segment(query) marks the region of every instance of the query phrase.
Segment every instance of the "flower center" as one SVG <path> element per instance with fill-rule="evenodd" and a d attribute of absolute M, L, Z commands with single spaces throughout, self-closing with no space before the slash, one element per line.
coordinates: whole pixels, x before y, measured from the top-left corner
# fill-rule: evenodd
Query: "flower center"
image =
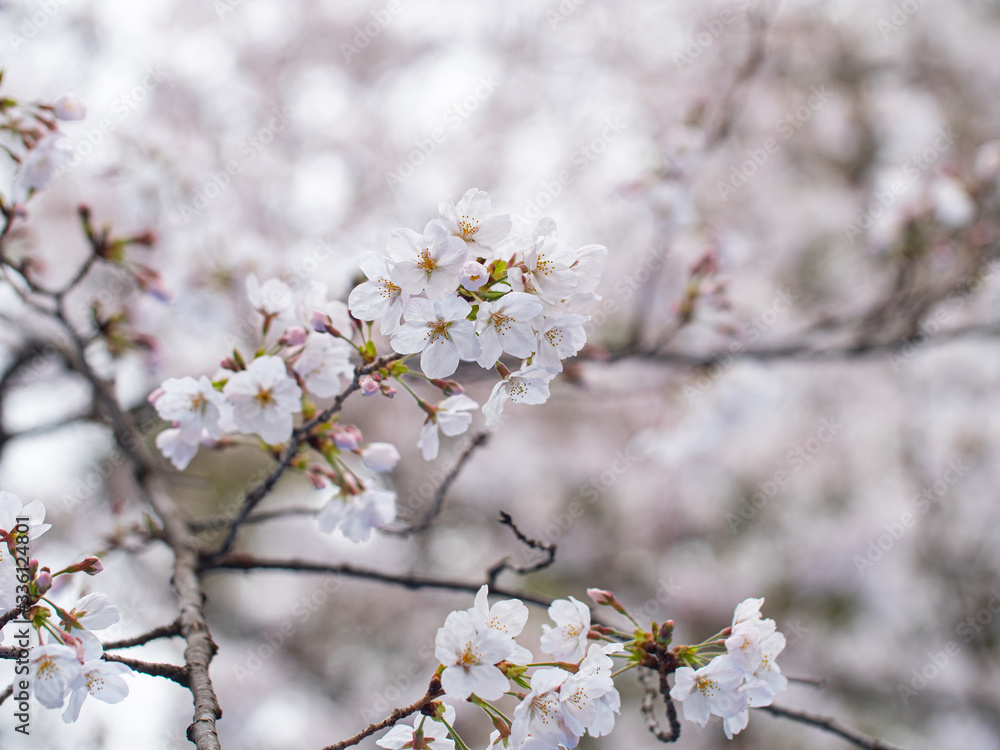
<path fill-rule="evenodd" d="M 464 240 L 469 240 L 477 233 L 479 226 L 479 221 L 468 216 L 462 216 L 458 222 L 458 226 Z"/>
<path fill-rule="evenodd" d="M 262 408 L 267 408 L 275 403 L 272 393 L 268 390 L 261 388 L 254 398 Z"/>
<path fill-rule="evenodd" d="M 438 319 L 438 320 L 429 322 L 427 324 L 430 331 L 430 335 L 429 339 L 430 343 L 440 340 L 448 339 L 449 337 L 448 331 L 452 323 L 449 321 Z"/>
<path fill-rule="evenodd" d="M 438 260 L 430 255 L 430 248 L 426 248 L 420 253 L 420 258 L 417 262 L 417 266 L 425 271 L 429 276 L 437 266 Z"/>
<path fill-rule="evenodd" d="M 504 334 L 514 321 L 512 317 L 498 312 L 493 312 L 490 317 L 494 329 L 500 334 Z"/>

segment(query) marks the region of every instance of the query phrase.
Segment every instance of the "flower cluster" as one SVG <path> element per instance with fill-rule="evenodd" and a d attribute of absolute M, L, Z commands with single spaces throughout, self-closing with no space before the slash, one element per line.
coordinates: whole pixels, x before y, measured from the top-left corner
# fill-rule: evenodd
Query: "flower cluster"
<path fill-rule="evenodd" d="M 770 705 L 775 695 L 787 688 L 787 680 L 774 660 L 785 647 L 785 636 L 777 631 L 774 620 L 761 618 L 760 608 L 764 599 L 746 599 L 736 608 L 731 628 L 723 632 L 728 634 L 724 642 L 726 653 L 715 656 L 707 665 L 696 670 L 688 666 L 676 669 L 674 686 L 670 693 L 672 699 L 683 702 L 685 718 L 704 726 L 711 715 L 721 716 L 726 737 L 730 738 L 747 726 L 750 708 Z"/>
<path fill-rule="evenodd" d="M 396 518 L 396 496 L 344 461 L 346 453 L 360 454 L 365 468 L 377 472 L 391 471 L 400 454 L 390 443 L 362 447 L 359 429 L 339 422 L 339 405 L 318 420 L 316 401 L 346 395 L 355 388 L 364 396 L 395 396 L 398 385 L 414 397 L 425 418 L 416 443 L 426 461 L 438 456 L 441 434 L 452 438 L 467 431 L 479 406 L 451 377 L 463 359 L 497 371 L 503 376 L 482 408 L 487 425 L 497 424 L 506 401 L 540 404 L 549 398 L 549 383 L 562 368 L 562 360 L 577 353 L 585 342 L 583 308 L 598 297 L 594 294 L 606 249 L 593 244 L 574 251 L 558 241 L 552 220 L 542 220 L 523 252 L 504 253 L 500 246 L 512 243 L 510 217 L 493 215 L 489 195 L 473 188 L 457 203 L 441 203 L 439 217 L 427 224 L 422 234 L 403 228 L 391 233 L 386 256 L 368 252 L 359 261 L 368 279 L 349 293 L 349 305 L 328 298 L 326 285 L 314 281 L 299 295 L 278 278 L 261 282 L 251 274 L 246 285 L 247 299 L 260 323 L 259 342 L 251 358 L 235 349 L 213 376 L 169 378 L 148 397 L 160 416 L 172 424 L 155 438 L 158 449 L 180 470 L 185 470 L 202 446 L 229 446 L 237 435 L 255 435 L 269 447 L 295 441 L 295 446 L 313 448 L 325 465 L 309 466 L 304 456 L 297 463 L 319 489 L 333 485 L 335 492 L 318 515 L 319 528 L 328 534 L 338 529 L 352 541 L 364 541 Z M 436 404 L 418 395 L 404 378 L 425 380 L 444 396 Z M 370 329 L 376 319 L 394 354 L 380 358 Z M 513 373 L 499 360 L 504 354 L 524 360 Z M 409 369 L 404 360 L 419 354 L 421 372 Z M 297 432 L 296 415 L 304 417 Z"/>
<path fill-rule="evenodd" d="M 25 505 L 13 494 L 0 490 L 0 615 L 17 608 L 38 632 L 38 645 L 30 648 L 28 657 L 31 667 L 31 686 L 38 701 L 47 708 L 66 708 L 61 718 L 67 723 L 75 721 L 88 694 L 107 703 L 118 703 L 128 695 L 128 686 L 121 676 L 132 672 L 128 666 L 103 659 L 103 647 L 94 632 L 110 627 L 119 621 L 120 613 L 104 593 L 92 593 L 81 597 L 69 611 L 60 607 L 46 596 L 58 576 L 79 573 L 95 575 L 104 569 L 99 560 L 93 556 L 53 573 L 33 558 L 26 566 L 17 564 L 19 543 L 37 538 L 52 526 L 44 523 L 45 509 L 39 500 Z M 43 630 L 50 636 L 49 643 L 43 643 Z"/>
<path fill-rule="evenodd" d="M 466 192 L 457 205 L 449 201 L 439 205 L 439 217 L 429 222 L 421 233 L 405 228 L 391 233 L 384 256 L 370 252 L 361 257 L 361 267 L 369 280 L 352 290 L 349 299 L 350 310 L 359 320 L 376 322 L 396 353 L 420 356 L 420 367 L 426 378 L 439 379 L 453 375 L 461 361 L 474 361 L 487 370 L 496 366 L 502 377 L 483 409 L 489 426 L 497 423 L 505 401 L 541 403 L 548 398 L 548 382 L 562 370 L 562 360 L 577 354 L 587 340 L 583 326 L 590 318 L 580 313 L 598 297 L 594 294 L 607 250 L 601 245 L 588 245 L 575 251 L 558 240 L 554 223 L 548 219 L 541 221 L 521 252 L 506 253 L 502 248 L 513 243 L 509 216 L 494 215 L 489 194 L 474 188 Z M 522 367 L 514 373 L 498 362 L 504 354 L 524 360 Z"/>
<path fill-rule="evenodd" d="M 473 702 L 487 713 L 496 729 L 491 738 L 491 747 L 543 750 L 575 747 L 583 735 L 602 736 L 612 730 L 621 701 L 611 678 L 613 662 L 609 655 L 624 650 L 620 643 L 586 645 L 591 634 L 589 609 L 574 599 L 554 601 L 549 611 L 556 624 L 542 638 L 540 650 L 561 661 L 534 665 L 532 652 L 516 641 L 528 620 L 528 608 L 519 600 L 506 600 L 489 605 L 486 585 L 478 591 L 472 608 L 450 613 L 436 635 L 435 654 L 440 662 L 438 672 L 443 691 L 448 698 Z M 385 748 L 422 747 L 417 733 L 425 724 L 420 718 L 411 726 L 397 726 L 377 744 Z M 510 720 L 492 703 L 509 694 L 511 680 L 525 692 L 516 694 L 520 700 Z M 443 709 L 451 737 L 456 739 L 450 718 L 451 707 Z M 452 747 L 446 739 L 439 747 Z M 529 677 L 528 668 L 535 668 Z"/>

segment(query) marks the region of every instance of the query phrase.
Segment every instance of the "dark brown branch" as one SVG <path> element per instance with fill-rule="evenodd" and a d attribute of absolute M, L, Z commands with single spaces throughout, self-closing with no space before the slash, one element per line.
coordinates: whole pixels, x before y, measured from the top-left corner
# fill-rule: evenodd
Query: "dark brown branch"
<path fill-rule="evenodd" d="M 519 574 L 524 575 L 544 569 L 554 564 L 557 549 L 557 545 L 553 543 L 544 543 L 530 538 L 523 534 L 515 524 L 510 514 L 504 511 L 500 511 L 500 523 L 511 528 L 517 539 L 528 547 L 545 553 L 545 557 L 533 564 L 525 566 L 518 566 L 511 563 L 509 557 L 504 558 L 489 569 L 487 579 L 491 590 L 495 590 L 495 583 L 501 573 L 506 570 L 510 570 Z"/>
<path fill-rule="evenodd" d="M 134 671 L 156 677 L 161 677 L 171 680 L 185 688 L 191 689 L 188 673 L 184 667 L 167 663 L 150 663 L 113 654 L 104 653 L 101 658 L 105 661 L 126 664 Z"/>
<path fill-rule="evenodd" d="M 250 490 L 247 494 L 240 512 L 229 527 L 229 531 L 221 547 L 214 557 L 224 555 L 231 550 L 239 530 L 254 509 L 273 489 L 277 482 L 292 463 L 312 429 L 328 421 L 341 410 L 344 402 L 349 396 L 360 389 L 360 379 L 364 376 L 381 369 L 392 362 L 400 359 L 403 355 L 396 354 L 381 358 L 370 364 L 357 367 L 351 383 L 339 394 L 335 397 L 333 404 L 316 416 L 295 430 L 278 464 L 264 480 Z"/>
<path fill-rule="evenodd" d="M 264 559 L 236 553 L 232 553 L 220 558 L 205 561 L 201 570 L 205 573 L 224 570 L 282 570 L 342 576 L 374 581 L 386 584 L 400 586 L 409 590 L 434 589 L 476 593 L 484 583 L 472 583 L 431 578 L 414 575 L 398 575 L 357 568 L 347 564 L 333 564 L 317 563 L 300 560 L 282 560 Z M 491 593 L 501 596 L 514 598 L 546 608 L 552 603 L 551 599 L 542 598 L 491 586 Z"/>
<path fill-rule="evenodd" d="M 655 672 L 652 668 L 639 667 L 639 677 L 645 689 L 644 698 L 639 710 L 646 719 L 649 731 L 660 741 L 666 743 L 676 742 L 679 738 L 681 733 L 681 726 L 676 713 L 676 708 L 669 693 L 669 686 L 667 682 L 667 672 L 661 669 Z M 657 696 L 662 696 L 665 706 L 665 712 L 670 728 L 669 733 L 661 727 L 655 711 L 656 700 Z"/>
<path fill-rule="evenodd" d="M 8 699 L 12 696 L 13 692 L 13 682 L 0 694 L 0 706 Z"/>
<path fill-rule="evenodd" d="M 356 745 L 364 739 L 379 731 L 390 727 L 400 720 L 409 716 L 422 709 L 437 697 L 443 694 L 439 678 L 435 676 L 431 681 L 426 694 L 415 702 L 406 707 L 394 709 L 388 717 L 380 722 L 371 724 L 357 734 L 336 744 L 327 746 L 322 750 L 341 750 Z"/>
<path fill-rule="evenodd" d="M 833 719 L 803 712 L 779 707 L 771 705 L 759 709 L 773 715 L 817 727 L 838 736 L 856 746 L 865 750 L 900 750 L 898 747 L 884 743 L 879 740 L 867 737 L 843 726 Z"/>
<path fill-rule="evenodd" d="M 161 638 L 166 638 L 175 637 L 180 635 L 180 621 L 176 619 L 173 623 L 156 628 L 140 635 L 103 644 L 104 651 L 135 647 L 142 645 Z"/>
<path fill-rule="evenodd" d="M 734 359 L 745 359 L 757 361 L 772 361 L 791 360 L 807 362 L 818 362 L 836 359 L 853 359 L 895 353 L 914 343 L 912 339 L 907 338 L 887 342 L 816 348 L 805 342 L 794 342 L 786 345 L 732 352 L 729 348 L 702 355 L 679 352 L 661 352 L 646 350 L 624 349 L 608 353 L 603 359 L 613 361 L 625 359 L 644 359 L 665 364 L 696 369 L 716 366 Z M 967 338 L 988 337 L 1000 337 L 1000 323 L 966 325 L 940 332 L 920 342 L 921 346 L 946 343 Z"/>
<path fill-rule="evenodd" d="M 446 494 L 469 460 L 476 451 L 488 443 L 491 434 L 484 432 L 480 432 L 474 436 L 459 456 L 455 464 L 445 476 L 435 492 L 430 509 L 421 520 L 406 528 L 383 530 L 383 533 L 395 536 L 406 537 L 425 531 L 430 526 L 441 510 Z"/>
<path fill-rule="evenodd" d="M 9 623 L 16 619 L 20 614 L 20 610 L 14 609 L 3 614 L 0 618 L 0 630 Z"/>

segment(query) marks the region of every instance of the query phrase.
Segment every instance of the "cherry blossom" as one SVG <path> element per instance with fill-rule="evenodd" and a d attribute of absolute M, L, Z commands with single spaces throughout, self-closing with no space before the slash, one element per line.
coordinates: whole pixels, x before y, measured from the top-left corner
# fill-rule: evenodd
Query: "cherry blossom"
<path fill-rule="evenodd" d="M 391 280 L 393 264 L 386 258 L 372 251 L 367 251 L 360 256 L 359 265 L 369 280 L 354 288 L 349 295 L 348 302 L 351 311 L 359 320 L 370 321 L 379 320 L 381 334 L 390 335 L 400 327 L 404 307 L 410 298 L 409 294 Z"/>
<path fill-rule="evenodd" d="M 586 332 L 582 326 L 589 320 L 588 316 L 569 314 L 556 314 L 546 317 L 537 332 L 537 351 L 532 361 L 554 372 L 561 372 L 563 368 L 562 360 L 575 355 L 586 344 Z"/>
<path fill-rule="evenodd" d="M 554 750 L 559 745 L 573 749 L 578 743 L 579 737 L 567 726 L 567 715 L 560 694 L 560 688 L 570 675 L 567 671 L 557 668 L 541 668 L 532 673 L 530 684 L 531 690 L 515 709 L 511 730 L 511 738 L 517 746 L 532 737 Z"/>
<path fill-rule="evenodd" d="M 482 302 L 477 313 L 476 328 L 483 353 L 477 358 L 477 363 L 485 368 L 491 368 L 504 352 L 523 359 L 531 356 L 535 350 L 536 342 L 531 324 L 543 311 L 542 303 L 534 296 L 520 292 L 510 292 L 494 302 Z"/>
<path fill-rule="evenodd" d="M 455 744 L 449 733 L 448 726 L 454 726 L 456 712 L 453 706 L 443 703 L 443 722 L 428 717 L 420 713 L 416 714 L 410 725 L 399 723 L 375 743 L 379 746 L 391 750 L 402 750 L 406 748 L 424 748 L 428 750 L 454 750 Z"/>
<path fill-rule="evenodd" d="M 319 398 L 332 397 L 341 391 L 345 380 L 351 380 L 354 367 L 350 360 L 351 349 L 350 345 L 325 333 L 311 332 L 307 337 L 302 350 L 295 359 L 293 368 L 302 378 L 308 392 Z"/>
<path fill-rule="evenodd" d="M 569 675 L 560 689 L 560 698 L 565 711 L 567 726 L 579 737 L 586 732 L 595 737 L 608 735 L 614 728 L 615 714 L 620 712 L 621 701 L 611 677 L 614 661 L 607 655 L 622 648 L 620 644 L 611 644 L 603 648 L 597 644 L 591 644 L 586 656 L 580 664 L 578 671 Z"/>
<path fill-rule="evenodd" d="M 509 400 L 515 403 L 534 404 L 544 403 L 549 397 L 549 383 L 555 374 L 540 365 L 532 365 L 509 375 L 495 385 L 483 409 L 487 426 L 494 426 L 498 423 L 505 403 Z"/>
<path fill-rule="evenodd" d="M 481 347 L 474 331 L 474 323 L 466 318 L 471 311 L 471 305 L 456 295 L 436 300 L 414 298 L 408 302 L 404 312 L 406 323 L 392 335 L 390 342 L 393 349 L 399 354 L 410 354 L 421 353 L 420 368 L 428 378 L 446 378 L 454 373 L 461 359 L 469 361 L 476 359 L 481 353 Z"/>
<path fill-rule="evenodd" d="M 87 107 L 80 97 L 75 92 L 67 92 L 58 97 L 53 103 L 53 113 L 57 119 L 65 121 L 73 121 L 85 119 Z"/>
<path fill-rule="evenodd" d="M 59 708 L 63 705 L 66 693 L 77 678 L 81 671 L 81 666 L 75 650 L 64 645 L 55 643 L 31 648 L 30 661 L 32 672 L 31 684 L 36 698 L 46 708 Z"/>
<path fill-rule="evenodd" d="M 540 642 L 542 650 L 558 660 L 576 662 L 583 658 L 587 649 L 591 621 L 589 608 L 571 596 L 567 599 L 560 599 L 553 602 L 548 609 L 550 618 L 556 623 L 556 628 L 543 623 L 543 634 Z"/>
<path fill-rule="evenodd" d="M 682 703 L 685 718 L 704 726 L 711 715 L 717 715 L 724 719 L 736 717 L 750 705 L 746 695 L 740 691 L 744 675 L 736 663 L 729 655 L 716 656 L 708 665 L 696 671 L 690 667 L 679 667 L 675 673 L 675 683 L 670 692 L 671 698 Z"/>
<path fill-rule="evenodd" d="M 28 539 L 33 541 L 39 537 L 51 528 L 51 524 L 43 523 L 45 516 L 45 507 L 41 501 L 35 500 L 24 506 L 16 495 L 6 491 L 0 491 L 0 540 L 5 534 L 9 539 L 18 523 L 18 518 L 27 518 L 28 534 Z"/>
<path fill-rule="evenodd" d="M 469 260 L 463 265 L 460 276 L 460 282 L 461 286 L 470 291 L 475 291 L 479 289 L 488 282 L 490 274 L 488 269 L 482 264 L 474 260 Z"/>
<path fill-rule="evenodd" d="M 236 373 L 225 386 L 223 392 L 235 408 L 233 414 L 237 429 L 245 433 L 258 433 L 265 442 L 272 445 L 284 442 L 290 438 L 293 428 L 293 414 L 301 411 L 301 389 L 288 374 L 283 360 L 274 356 L 265 356 L 254 360 L 246 370 Z"/>
<path fill-rule="evenodd" d="M 61 165 L 65 162 L 69 152 L 59 143 L 65 136 L 54 130 L 41 137 L 23 158 L 21 165 L 12 185 L 12 196 L 15 202 L 24 202 L 34 192 L 47 188 Z"/>
<path fill-rule="evenodd" d="M 462 197 L 456 206 L 451 200 L 439 204 L 440 220 L 449 233 L 465 241 L 471 252 L 479 256 L 486 256 L 493 247 L 507 237 L 511 229 L 511 221 L 508 215 L 493 215 L 491 201 L 487 193 L 472 187 Z"/>
<path fill-rule="evenodd" d="M 293 301 L 293 294 L 291 288 L 279 279 L 273 278 L 261 284 L 255 274 L 250 274 L 246 281 L 246 290 L 248 299 L 255 310 L 266 317 L 277 316 L 291 308 Z"/>
<path fill-rule="evenodd" d="M 171 378 L 163 382 L 159 388 L 148 398 L 163 419 L 171 421 L 180 431 L 180 439 L 197 446 L 201 438 L 203 429 L 212 439 L 219 440 L 222 436 L 222 430 L 219 422 L 224 410 L 229 407 L 222 393 L 215 389 L 208 377 L 202 375 L 197 381 L 194 377 Z"/>
<path fill-rule="evenodd" d="M 554 232 L 536 238 L 530 250 L 525 254 L 523 271 L 525 276 L 530 277 L 530 287 L 536 290 L 541 297 L 548 301 L 553 302 L 570 294 L 577 283 L 577 275 L 569 268 L 576 260 L 574 252 L 559 242 Z M 523 284 L 529 287 L 529 281 L 524 279 Z"/>
<path fill-rule="evenodd" d="M 514 640 L 520 634 L 528 620 L 528 609 L 521 600 L 513 599 L 501 601 L 490 607 L 488 600 L 488 586 L 484 584 L 477 593 L 473 608 L 467 611 L 471 614 L 479 614 L 486 626 L 509 639 L 509 652 L 503 659 L 516 664 L 527 664 L 533 660 L 532 653 Z"/>
<path fill-rule="evenodd" d="M 500 698 L 508 688 L 508 679 L 495 665 L 510 653 L 510 638 L 499 631 L 485 626 L 481 615 L 467 611 L 454 611 L 448 615 L 443 626 L 438 630 L 435 641 L 435 656 L 445 668 L 441 675 L 441 682 L 446 694 L 463 701 L 473 694 L 485 700 L 495 700 Z"/>
<path fill-rule="evenodd" d="M 75 722 L 78 718 L 84 701 L 88 695 L 109 704 L 119 703 L 129 694 L 129 687 L 121 675 L 133 673 L 131 668 L 121 663 L 104 661 L 98 658 L 81 665 L 76 675 L 69 683 L 69 700 L 62 716 L 63 721 L 67 723 Z"/>
<path fill-rule="evenodd" d="M 434 407 L 434 416 L 429 415 L 423 425 L 417 445 L 421 450 L 424 460 L 430 461 L 437 457 L 439 449 L 439 431 L 451 438 L 465 432 L 471 424 L 472 416 L 468 411 L 478 408 L 478 403 L 464 394 L 458 394 L 446 398 Z"/>
<path fill-rule="evenodd" d="M 184 471 L 198 452 L 200 441 L 194 442 L 189 442 L 184 439 L 180 428 L 169 428 L 159 433 L 155 440 L 155 444 L 162 454 L 179 470 Z"/>
<path fill-rule="evenodd" d="M 363 542 L 369 539 L 373 530 L 381 529 L 396 518 L 396 494 L 388 490 L 372 487 L 357 493 L 349 493 L 339 492 L 330 499 L 317 516 L 319 528 L 322 533 L 331 534 L 338 528 L 343 535 L 353 542 Z"/>
<path fill-rule="evenodd" d="M 401 457 L 399 451 L 393 444 L 385 442 L 377 442 L 370 444 L 363 449 L 361 453 L 363 462 L 365 466 L 373 471 L 380 472 L 389 472 L 396 466 Z"/>
<path fill-rule="evenodd" d="M 460 238 L 452 236 L 440 221 L 431 221 L 426 226 L 422 235 L 410 229 L 398 229 L 391 233 L 387 246 L 387 251 L 394 264 L 391 270 L 391 281 L 408 294 L 426 293 L 429 298 L 437 298 L 453 293 L 457 289 L 462 268 L 468 254 L 465 244 Z"/>

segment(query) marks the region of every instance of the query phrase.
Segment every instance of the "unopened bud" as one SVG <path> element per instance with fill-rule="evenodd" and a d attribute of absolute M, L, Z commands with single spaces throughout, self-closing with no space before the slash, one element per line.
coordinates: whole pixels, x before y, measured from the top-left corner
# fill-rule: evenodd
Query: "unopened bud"
<path fill-rule="evenodd" d="M 69 121 L 81 120 L 86 116 L 87 108 L 80 97 L 72 92 L 68 92 L 57 98 L 53 104 L 53 113 L 58 120 Z"/>
<path fill-rule="evenodd" d="M 369 396 L 373 395 L 379 391 L 379 382 L 370 376 L 363 376 L 359 382 L 363 396 Z"/>
<path fill-rule="evenodd" d="M 618 612 L 627 616 L 627 612 L 624 607 L 615 597 L 611 591 L 592 588 L 587 590 L 587 594 L 596 604 L 604 606 L 610 606 Z"/>
<path fill-rule="evenodd" d="M 490 275 L 488 270 L 485 266 L 474 260 L 469 260 L 462 266 L 460 284 L 466 289 L 472 291 L 478 290 L 481 287 L 489 280 Z"/>
<path fill-rule="evenodd" d="M 503 363 L 498 361 L 494 367 L 503 379 L 508 379 L 510 375 L 510 371 Z"/>
<path fill-rule="evenodd" d="M 38 595 L 41 596 L 50 590 L 52 586 L 52 576 L 48 569 L 43 569 L 38 575 L 35 580 Z"/>
<path fill-rule="evenodd" d="M 430 381 L 434 386 L 439 388 L 445 396 L 459 395 L 464 393 L 464 389 L 462 385 L 456 381 L 450 380 L 434 379 Z"/>
<path fill-rule="evenodd" d="M 393 398 L 397 391 L 397 389 L 387 383 L 382 383 L 380 387 L 382 394 L 388 398 Z"/>
<path fill-rule="evenodd" d="M 284 346 L 299 346 L 305 343 L 308 333 L 303 327 L 294 326 L 287 329 L 280 338 L 278 343 Z"/>
<path fill-rule="evenodd" d="M 358 450 L 363 438 L 361 431 L 354 425 L 338 425 L 330 433 L 337 447 L 342 450 L 353 452 Z"/>
<path fill-rule="evenodd" d="M 668 620 L 661 625 L 658 636 L 660 641 L 665 643 L 669 643 L 672 637 L 674 631 L 675 623 L 673 620 Z"/>

